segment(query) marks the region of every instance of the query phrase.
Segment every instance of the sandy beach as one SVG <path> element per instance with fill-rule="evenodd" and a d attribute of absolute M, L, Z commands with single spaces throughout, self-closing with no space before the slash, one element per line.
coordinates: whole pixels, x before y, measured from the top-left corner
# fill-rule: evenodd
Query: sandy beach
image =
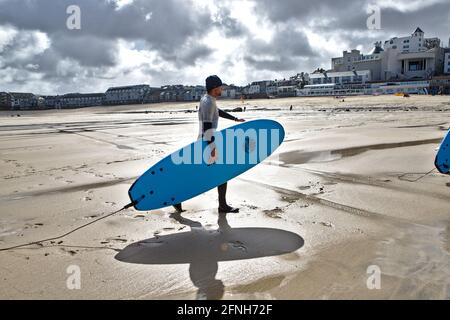
<path fill-rule="evenodd" d="M 186 213 L 178 216 L 171 207 L 144 213 L 128 209 L 59 240 L 7 251 L 0 251 L 0 299 L 450 299 L 450 177 L 433 171 L 436 149 L 450 126 L 450 97 L 414 96 L 407 98 L 392 96 L 347 97 L 344 102 L 333 97 L 254 100 L 221 100 L 218 106 L 226 110 L 245 106 L 246 112 L 234 115 L 248 119 L 274 119 L 286 128 L 286 140 L 273 157 L 228 183 L 228 201 L 242 210 L 237 214 L 219 215 L 217 211 L 217 191 L 212 190 L 185 203 Z M 127 192 L 132 183 L 148 168 L 166 155 L 193 141 L 198 131 L 197 102 L 89 108 L 76 110 L 0 112 L 0 249 L 60 235 L 121 208 L 129 202 Z M 368 289 L 369 266 L 377 266 L 381 272 L 380 289 Z M 80 269 L 80 289 L 68 289 L 71 265 Z M 235 124 L 231 121 L 220 119 L 220 129 Z"/>

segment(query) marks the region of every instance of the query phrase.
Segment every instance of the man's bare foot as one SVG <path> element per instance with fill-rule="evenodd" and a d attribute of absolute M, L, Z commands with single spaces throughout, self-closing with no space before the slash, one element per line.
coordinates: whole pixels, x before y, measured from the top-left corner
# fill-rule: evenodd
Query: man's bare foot
<path fill-rule="evenodd" d="M 218 208 L 219 213 L 237 213 L 239 212 L 239 208 L 235 208 L 228 205 L 224 206 L 222 206 Z"/>
<path fill-rule="evenodd" d="M 173 206 L 178 214 L 179 213 L 181 213 L 186 211 L 182 209 L 182 205 L 181 204 L 177 204 Z"/>

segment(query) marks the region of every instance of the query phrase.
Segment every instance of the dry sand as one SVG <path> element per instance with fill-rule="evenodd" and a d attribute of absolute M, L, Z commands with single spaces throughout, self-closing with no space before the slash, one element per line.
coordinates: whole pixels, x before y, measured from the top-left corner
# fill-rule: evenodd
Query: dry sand
<path fill-rule="evenodd" d="M 129 209 L 56 241 L 8 251 L 0 251 L 0 298 L 5 299 L 298 299 L 415 299 L 450 299 L 450 177 L 434 172 L 424 175 L 433 168 L 435 151 L 450 125 L 450 97 L 413 96 L 409 98 L 382 96 L 345 98 L 345 102 L 331 98 L 302 98 L 245 101 L 247 112 L 238 115 L 247 119 L 270 118 L 282 123 L 287 131 L 286 141 L 272 158 L 229 183 L 228 198 L 230 203 L 242 209 L 238 214 L 218 215 L 216 190 L 211 191 L 185 203 L 186 212 L 179 216 L 170 208 L 149 212 L 139 212 Z M 197 133 L 196 103 L 165 104 L 93 108 L 67 111 L 17 112 L 0 112 L 0 248 L 56 236 L 119 209 L 128 202 L 127 191 L 133 181 L 151 165 L 168 153 L 192 141 Z M 373 264 L 381 269 L 381 288 L 371 290 L 367 288 L 368 268 Z M 81 290 L 69 290 L 67 268 L 74 265 L 81 270 Z M 221 101 L 220 106 L 225 109 L 242 106 L 241 101 Z M 230 121 L 221 119 L 221 127 L 233 125 Z"/>

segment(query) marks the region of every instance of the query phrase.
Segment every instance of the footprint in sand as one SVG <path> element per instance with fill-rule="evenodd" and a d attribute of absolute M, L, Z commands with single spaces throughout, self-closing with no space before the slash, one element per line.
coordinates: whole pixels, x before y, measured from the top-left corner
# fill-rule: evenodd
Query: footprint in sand
<path fill-rule="evenodd" d="M 83 219 L 87 219 L 85 220 L 90 219 L 94 219 L 100 217 L 100 214 L 95 214 L 97 215 L 91 215 L 83 217 Z"/>
<path fill-rule="evenodd" d="M 119 235 L 118 237 L 114 237 L 108 238 L 103 241 L 99 242 L 102 244 L 119 243 L 125 243 L 129 241 L 126 239 L 122 239 Z"/>
<path fill-rule="evenodd" d="M 334 228 L 334 225 L 330 222 L 320 222 L 321 225 L 326 227 L 333 228 Z"/>
<path fill-rule="evenodd" d="M 91 190 L 89 190 L 84 193 L 88 194 L 82 199 L 85 201 L 89 201 L 93 200 L 93 191 Z"/>
<path fill-rule="evenodd" d="M 277 207 L 271 210 L 264 210 L 262 211 L 266 214 L 265 215 L 271 218 L 279 219 L 283 218 L 278 214 L 280 214 L 284 211 L 281 208 Z"/>
<path fill-rule="evenodd" d="M 65 254 L 67 254 L 71 256 L 73 256 L 79 253 L 79 251 L 77 250 L 72 250 L 64 248 L 61 248 L 60 251 Z"/>
<path fill-rule="evenodd" d="M 291 204 L 291 203 L 295 203 L 298 199 L 298 197 L 294 196 L 282 196 L 282 198 L 281 196 L 282 200 Z"/>
<path fill-rule="evenodd" d="M 320 222 L 312 221 L 311 223 L 314 225 L 321 225 L 325 227 L 332 228 L 334 228 L 334 225 L 330 222 Z"/>
<path fill-rule="evenodd" d="M 258 207 L 254 205 L 246 205 L 248 204 L 244 205 L 244 207 L 246 207 L 250 209 L 251 210 L 255 210 L 259 208 L 260 207 Z"/>
<path fill-rule="evenodd" d="M 44 226 L 44 224 L 42 223 L 35 223 L 33 226 L 33 228 L 38 228 Z"/>

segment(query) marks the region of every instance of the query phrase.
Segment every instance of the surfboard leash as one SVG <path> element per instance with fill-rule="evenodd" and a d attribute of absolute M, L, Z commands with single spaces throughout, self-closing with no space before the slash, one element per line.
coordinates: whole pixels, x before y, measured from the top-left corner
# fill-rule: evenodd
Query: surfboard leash
<path fill-rule="evenodd" d="M 399 176 L 398 177 L 399 180 L 411 182 L 416 182 L 432 173 L 432 172 L 436 170 L 436 168 L 434 168 L 429 171 L 425 173 L 419 173 L 422 174 L 419 178 L 412 180 L 411 180 L 404 178 L 404 176 L 414 174 L 418 174 L 416 173 L 405 173 Z"/>
<path fill-rule="evenodd" d="M 9 251 L 11 250 L 29 246 L 41 244 L 45 242 L 53 241 L 61 239 L 79 230 L 87 227 L 90 225 L 114 215 L 119 213 L 136 205 L 138 201 L 135 201 L 128 204 L 119 210 L 116 211 L 107 215 L 101 217 L 95 220 L 78 227 L 64 234 L 57 237 L 45 239 L 20 245 L 18 245 L 6 248 L 0 248 L 0 252 L 3 251 Z"/>

